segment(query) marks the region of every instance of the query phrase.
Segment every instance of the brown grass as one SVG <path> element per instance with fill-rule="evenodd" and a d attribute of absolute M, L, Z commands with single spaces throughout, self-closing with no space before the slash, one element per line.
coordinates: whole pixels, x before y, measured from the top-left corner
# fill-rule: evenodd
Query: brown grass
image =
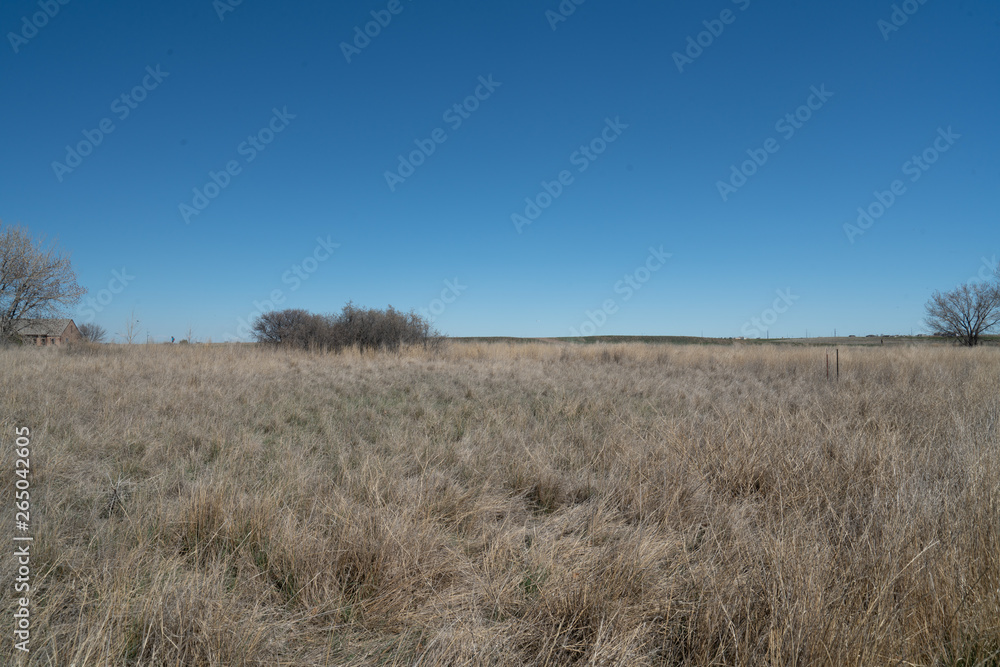
<path fill-rule="evenodd" d="M 841 383 L 825 380 L 823 348 L 467 344 L 391 356 L 315 355 L 225 346 L 148 346 L 0 351 L 1 534 L 13 535 L 13 428 L 32 428 L 33 613 L 31 665 L 381 665 L 664 664 L 997 665 L 1000 656 L 1000 349 L 911 348 L 841 350 Z M 2 626 L 10 628 L 15 594 L 5 583 Z M 0 663 L 15 663 L 12 641 L 0 642 Z M 3 572 L 14 567 L 6 546 Z"/>

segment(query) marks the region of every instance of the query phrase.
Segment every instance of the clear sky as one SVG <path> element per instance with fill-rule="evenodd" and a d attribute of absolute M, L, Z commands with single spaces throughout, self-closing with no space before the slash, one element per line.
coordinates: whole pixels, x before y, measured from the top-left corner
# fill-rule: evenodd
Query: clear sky
<path fill-rule="evenodd" d="M 567 336 L 573 334 L 780 336 L 919 332 L 929 294 L 984 275 L 1000 253 L 1000 9 L 993 0 L 813 1 L 718 0 L 705 2 L 351 0 L 342 2 L 9 0 L 0 5 L 3 104 L 0 221 L 54 237 L 69 252 L 92 301 L 72 313 L 78 323 L 92 320 L 117 333 L 134 310 L 144 336 L 224 340 L 245 333 L 244 322 L 269 305 L 335 312 L 345 303 L 425 311 L 447 335 Z"/>

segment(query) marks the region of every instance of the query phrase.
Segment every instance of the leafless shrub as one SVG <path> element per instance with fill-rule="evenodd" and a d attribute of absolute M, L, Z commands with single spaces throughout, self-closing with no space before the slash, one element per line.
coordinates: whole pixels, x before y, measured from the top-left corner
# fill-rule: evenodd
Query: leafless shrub
<path fill-rule="evenodd" d="M 347 303 L 339 314 L 325 316 L 294 309 L 264 313 L 255 320 L 252 327 L 254 338 L 259 342 L 302 349 L 329 350 L 338 352 L 346 348 L 355 348 L 362 352 L 379 350 L 397 351 L 403 346 L 419 344 L 427 346 L 439 337 L 428 322 L 414 312 L 404 313 L 396 310 L 390 306 L 385 310 L 359 308 L 352 303 Z"/>
<path fill-rule="evenodd" d="M 95 323 L 83 323 L 78 326 L 80 332 L 83 336 L 84 340 L 93 343 L 102 343 L 106 341 L 107 332 L 105 328 Z"/>

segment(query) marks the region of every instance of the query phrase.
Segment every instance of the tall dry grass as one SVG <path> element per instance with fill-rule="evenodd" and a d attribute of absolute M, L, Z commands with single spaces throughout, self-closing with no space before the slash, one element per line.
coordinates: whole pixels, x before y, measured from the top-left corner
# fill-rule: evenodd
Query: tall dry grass
<path fill-rule="evenodd" d="M 1 534 L 13 535 L 13 428 L 32 428 L 33 614 L 31 665 L 362 665 L 683 664 L 996 665 L 1000 657 L 1000 350 L 915 347 L 842 351 L 840 383 L 825 380 L 823 348 L 456 344 L 439 351 L 412 350 L 399 355 L 317 355 L 225 346 L 154 346 L 0 350 Z M 15 595 L 5 583 L 2 613 L 11 620 Z M 0 663 L 15 664 L 12 641 L 3 640 Z M 14 567 L 7 547 L 2 571 Z"/>

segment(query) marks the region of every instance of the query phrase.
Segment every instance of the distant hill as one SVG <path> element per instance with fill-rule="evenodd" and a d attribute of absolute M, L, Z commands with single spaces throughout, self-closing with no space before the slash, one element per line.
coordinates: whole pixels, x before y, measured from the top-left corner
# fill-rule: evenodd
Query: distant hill
<path fill-rule="evenodd" d="M 755 339 L 698 337 L 690 336 L 643 336 L 610 335 L 604 336 L 570 337 L 510 337 L 498 336 L 476 337 L 450 337 L 449 340 L 460 342 L 503 343 L 518 344 L 540 342 L 549 343 L 592 344 L 599 343 L 612 344 L 621 343 L 722 345 L 743 344 L 762 345 L 766 344 L 827 346 L 832 345 L 886 345 L 919 344 L 954 345 L 954 339 L 930 336 L 857 336 Z M 992 335 L 982 337 L 982 344 L 993 345 L 1000 345 L 1000 336 Z"/>

